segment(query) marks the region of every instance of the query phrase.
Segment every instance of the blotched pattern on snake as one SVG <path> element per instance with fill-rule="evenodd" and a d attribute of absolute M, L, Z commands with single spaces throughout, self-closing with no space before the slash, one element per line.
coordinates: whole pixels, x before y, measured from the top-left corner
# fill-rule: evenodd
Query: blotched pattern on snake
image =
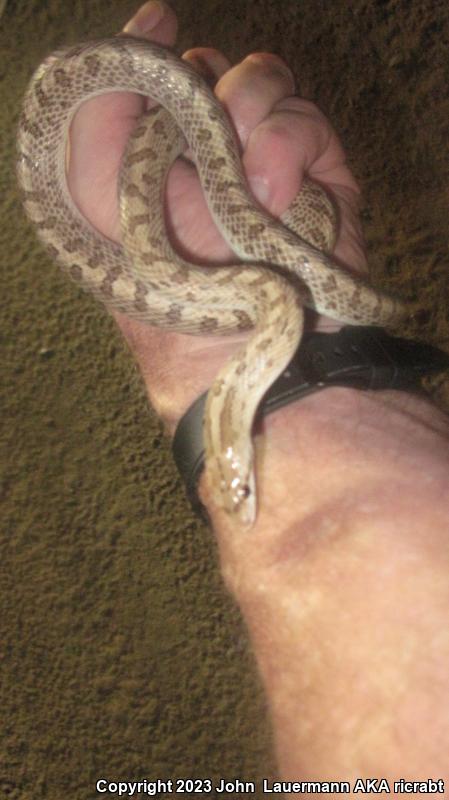
<path fill-rule="evenodd" d="M 332 205 L 318 185 L 306 182 L 293 210 L 279 222 L 259 207 L 247 187 L 235 134 L 224 110 L 203 80 L 191 67 L 164 48 L 144 40 L 123 36 L 62 50 L 46 60 L 35 72 L 25 97 L 18 135 L 18 175 L 26 210 L 48 250 L 70 276 L 107 305 L 146 323 L 189 334 L 219 334 L 255 329 L 241 350 L 223 367 L 209 391 L 204 429 L 206 452 L 206 479 L 216 501 L 245 525 L 252 525 L 256 516 L 256 491 L 251 427 L 261 397 L 290 361 L 302 336 L 304 304 L 343 323 L 397 326 L 406 313 L 406 307 L 337 267 L 328 254 L 333 245 L 336 224 Z M 70 198 L 65 171 L 67 137 L 70 123 L 77 109 L 88 97 L 114 91 L 131 91 L 151 97 L 164 108 L 144 115 L 137 125 L 123 159 L 119 191 L 123 242 L 121 246 L 101 236 L 81 215 Z M 240 263 L 214 269 L 188 264 L 174 252 L 164 232 L 163 197 L 166 172 L 186 145 L 190 148 L 213 219 Z"/>

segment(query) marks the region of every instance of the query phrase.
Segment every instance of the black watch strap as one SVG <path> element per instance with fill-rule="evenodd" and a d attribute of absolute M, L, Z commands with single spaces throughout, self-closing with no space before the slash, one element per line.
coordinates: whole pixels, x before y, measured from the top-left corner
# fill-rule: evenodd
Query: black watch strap
<path fill-rule="evenodd" d="M 378 327 L 346 326 L 336 333 L 305 333 L 295 354 L 288 366 L 267 392 L 259 408 L 258 417 L 264 416 L 285 405 L 308 394 L 329 386 L 341 386 L 374 390 L 383 389 L 418 390 L 423 376 L 449 369 L 449 354 L 430 345 L 391 336 Z M 172 448 L 174 459 L 186 486 L 187 493 L 194 510 L 204 516 L 204 510 L 197 493 L 197 485 L 204 465 L 203 416 L 207 395 L 207 391 L 197 399 L 180 420 L 175 433 Z"/>

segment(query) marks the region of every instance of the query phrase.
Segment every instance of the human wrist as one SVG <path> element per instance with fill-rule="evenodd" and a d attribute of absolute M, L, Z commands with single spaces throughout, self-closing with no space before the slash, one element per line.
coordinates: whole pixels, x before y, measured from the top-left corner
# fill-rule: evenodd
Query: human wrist
<path fill-rule="evenodd" d="M 381 389 L 419 392 L 421 378 L 432 372 L 441 372 L 449 363 L 449 357 L 442 351 L 425 344 L 391 336 L 384 331 L 371 327 L 343 326 L 340 331 L 332 333 L 320 331 L 305 333 L 300 345 L 288 366 L 264 395 L 256 419 L 260 421 L 277 409 L 329 386 L 343 386 L 374 391 L 374 398 Z M 196 487 L 204 464 L 204 449 L 202 423 L 209 405 L 208 415 L 216 419 L 219 431 L 221 417 L 219 407 L 214 408 L 215 384 L 210 391 L 199 396 L 184 415 L 177 426 L 173 444 L 173 456 L 186 484 L 186 489 L 194 508 L 201 509 Z M 229 498 L 227 492 L 219 490 L 219 481 L 225 486 L 226 465 L 222 465 L 220 479 L 210 468 L 206 470 L 208 484 L 214 492 L 216 502 L 225 507 Z M 254 491 L 251 516 L 254 521 L 257 499 Z M 240 450 L 241 457 L 247 450 L 242 442 Z M 226 457 L 222 446 L 220 446 L 221 458 Z M 253 439 L 256 432 L 252 424 L 251 435 Z M 399 396 L 392 392 L 396 403 Z M 234 524 L 240 521 L 233 515 Z"/>
<path fill-rule="evenodd" d="M 308 396 L 267 416 L 263 422 L 263 436 L 255 436 L 259 514 L 254 528 L 248 533 L 239 532 L 230 516 L 213 507 L 204 480 L 200 481 L 200 496 L 207 509 L 219 540 L 239 552 L 239 540 L 259 548 L 270 542 L 281 548 L 283 539 L 292 529 L 304 547 L 313 518 L 319 535 L 320 522 L 330 517 L 337 518 L 342 507 L 356 519 L 370 493 L 377 493 L 379 513 L 389 502 L 389 488 L 419 485 L 423 474 L 433 477 L 436 492 L 447 483 L 449 418 L 425 396 L 395 391 L 367 392 L 335 387 Z"/>
<path fill-rule="evenodd" d="M 283 778 L 337 779 L 381 773 L 397 779 L 408 768 L 410 779 L 427 772 L 442 773 L 446 748 L 432 748 L 423 755 L 423 731 L 446 724 L 449 642 L 445 627 L 449 598 L 447 587 L 447 520 L 449 516 L 448 467 L 449 419 L 426 398 L 400 392 L 364 392 L 334 387 L 304 398 L 265 419 L 263 458 L 258 462 L 259 516 L 253 529 L 243 533 L 223 514 L 208 506 L 219 544 L 223 577 L 239 604 L 247 624 L 271 709 L 280 773 Z M 208 504 L 207 492 L 202 484 L 201 497 Z"/>

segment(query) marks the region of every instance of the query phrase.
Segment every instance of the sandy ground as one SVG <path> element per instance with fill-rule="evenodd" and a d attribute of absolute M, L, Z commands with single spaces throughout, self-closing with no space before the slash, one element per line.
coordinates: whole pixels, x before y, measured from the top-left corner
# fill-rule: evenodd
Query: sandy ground
<path fill-rule="evenodd" d="M 117 32 L 136 6 L 129 1 L 91 0 L 9 0 L 0 24 L 2 100 L 1 173 L 1 263 L 2 417 L 1 440 L 2 485 L 0 658 L 1 726 L 0 755 L 0 799 L 84 800 L 95 797 L 95 779 L 175 778 L 182 776 L 257 780 L 274 772 L 267 713 L 243 624 L 221 583 L 213 535 L 191 515 L 158 421 L 147 406 L 142 385 L 128 353 L 104 309 L 68 282 L 44 254 L 22 213 L 13 171 L 15 136 L 20 100 L 34 65 L 57 46 Z M 173 0 L 180 20 L 180 51 L 195 45 L 219 46 L 234 61 L 255 50 L 271 50 L 284 56 L 295 71 L 302 94 L 317 101 L 339 131 L 366 197 L 364 216 L 374 282 L 418 300 L 430 311 L 425 331 L 448 343 L 447 300 L 448 296 L 449 114 L 449 7 L 446 1 L 360 0 L 333 3 L 322 0 L 195 0 Z"/>

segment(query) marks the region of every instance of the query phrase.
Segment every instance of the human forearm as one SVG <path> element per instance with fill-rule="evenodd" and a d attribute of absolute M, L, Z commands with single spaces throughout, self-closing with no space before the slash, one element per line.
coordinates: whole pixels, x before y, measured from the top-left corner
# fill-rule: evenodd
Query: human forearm
<path fill-rule="evenodd" d="M 279 763 L 283 777 L 348 778 L 363 774 L 418 775 L 442 773 L 449 742 L 449 635 L 447 631 L 449 546 L 449 423 L 428 401 L 400 393 L 370 394 L 336 388 L 313 395 L 265 419 L 264 438 L 258 452 L 259 517 L 254 529 L 248 533 L 237 530 L 227 518 L 209 507 L 220 546 L 223 575 L 239 603 L 248 624 L 273 715 Z"/>
<path fill-rule="evenodd" d="M 259 517 L 255 528 L 246 535 L 208 504 L 220 546 L 223 573 L 247 620 L 273 712 L 281 772 L 287 777 L 341 775 L 389 769 L 393 763 L 406 774 L 439 769 L 442 751 L 447 749 L 449 734 L 445 727 L 448 650 L 446 619 L 449 602 L 447 586 L 447 421 L 430 406 L 397 394 L 400 405 L 388 411 L 384 400 L 339 389 L 312 396 L 268 417 L 258 455 Z M 306 176 L 326 186 L 338 208 L 339 234 L 334 255 L 352 270 L 367 271 L 357 214 L 358 188 L 347 167 L 344 151 L 330 124 L 312 102 L 293 96 L 292 76 L 279 59 L 264 53 L 251 54 L 232 67 L 223 54 L 206 47 L 184 54 L 216 77 L 215 93 L 231 117 L 241 143 L 244 170 L 259 202 L 275 217 L 285 212 Z M 69 183 L 75 203 L 93 225 L 110 238 L 117 237 L 117 178 L 125 141 L 147 103 L 133 94 L 119 97 L 115 94 L 99 97 L 82 107 L 72 123 Z M 220 344 L 212 337 L 185 337 L 116 316 L 138 362 L 152 403 L 170 431 L 197 396 L 210 386 L 232 343 Z M 165 207 L 170 238 L 196 262 L 227 263 L 233 257 L 211 221 L 195 171 L 186 161 L 177 161 L 169 174 Z M 125 30 L 171 47 L 176 36 L 176 15 L 163 3 L 146 3 Z M 411 419 L 404 410 L 403 401 L 419 416 L 418 408 L 429 424 Z M 426 734 L 414 736 L 421 723 Z M 413 748 L 419 753 L 412 764 Z"/>

